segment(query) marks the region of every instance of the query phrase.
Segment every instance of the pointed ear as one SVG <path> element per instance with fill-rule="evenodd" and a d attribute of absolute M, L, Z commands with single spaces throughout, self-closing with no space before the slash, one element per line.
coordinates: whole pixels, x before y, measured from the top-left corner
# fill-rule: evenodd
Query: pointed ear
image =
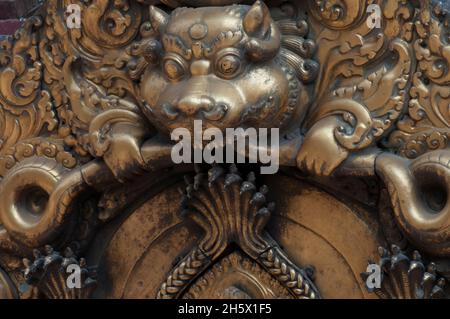
<path fill-rule="evenodd" d="M 162 10 L 152 5 L 151 5 L 149 9 L 149 14 L 151 26 L 159 33 L 161 33 L 168 23 L 169 19 L 169 15 Z"/>
<path fill-rule="evenodd" d="M 270 12 L 267 6 L 261 1 L 257 0 L 250 9 L 247 13 L 243 20 L 243 24 L 244 30 L 250 37 L 262 38 L 266 35 L 270 28 L 271 20 Z"/>

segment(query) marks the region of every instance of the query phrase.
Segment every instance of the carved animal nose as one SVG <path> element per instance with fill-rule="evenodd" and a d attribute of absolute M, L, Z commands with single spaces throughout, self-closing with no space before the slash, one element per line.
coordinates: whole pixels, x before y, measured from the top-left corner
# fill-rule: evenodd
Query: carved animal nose
<path fill-rule="evenodd" d="M 187 115 L 191 116 L 202 110 L 207 111 L 213 109 L 215 105 L 215 101 L 211 98 L 206 96 L 187 96 L 189 97 L 185 97 L 180 100 L 177 106 L 178 110 Z"/>

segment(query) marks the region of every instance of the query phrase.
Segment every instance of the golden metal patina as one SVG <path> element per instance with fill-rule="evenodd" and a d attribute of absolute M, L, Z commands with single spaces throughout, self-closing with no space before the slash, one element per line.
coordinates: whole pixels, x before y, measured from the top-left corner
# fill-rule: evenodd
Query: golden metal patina
<path fill-rule="evenodd" d="M 134 0 L 47 0 L 14 36 L 0 43 L 0 298 L 448 298 L 445 281 L 450 278 L 450 148 L 450 94 L 449 15 L 438 1 L 376 0 L 294 0 L 290 1 L 172 0 L 156 1 Z M 199 165 L 177 164 L 171 159 L 173 130 L 182 128 L 195 135 L 194 120 L 202 120 L 202 128 L 224 133 L 229 128 L 280 129 L 280 171 L 273 175 L 257 175 L 260 164 Z M 72 266 L 81 268 L 81 287 L 67 287 L 69 274 L 60 270 Z M 368 284 L 371 266 L 381 270 L 381 286 L 375 289 Z M 72 13 L 67 7 L 77 5 L 80 25 L 73 27 Z"/>

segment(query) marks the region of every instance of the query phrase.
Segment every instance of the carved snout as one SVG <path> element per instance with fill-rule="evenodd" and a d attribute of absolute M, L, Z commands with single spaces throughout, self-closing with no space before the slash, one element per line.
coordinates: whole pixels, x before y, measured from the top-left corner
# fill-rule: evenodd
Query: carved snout
<path fill-rule="evenodd" d="M 379 156 L 376 162 L 377 173 L 384 181 L 388 189 L 398 225 L 411 241 L 424 251 L 435 255 L 448 256 L 450 252 L 450 202 L 448 198 L 450 191 L 450 150 L 441 150 L 426 154 L 413 161 L 409 161 L 392 154 L 384 153 Z"/>
<path fill-rule="evenodd" d="M 213 121 L 217 121 L 223 118 L 226 114 L 229 108 L 228 104 L 215 101 L 212 97 L 204 96 L 189 95 L 184 97 L 172 108 L 168 109 L 167 105 L 163 108 L 170 120 L 172 118 L 174 113 L 182 113 L 190 117 L 193 117 L 198 114 L 201 113 L 205 119 Z"/>
<path fill-rule="evenodd" d="M 177 105 L 177 109 L 183 113 L 189 116 L 193 116 L 198 112 L 202 110 L 209 110 L 213 108 L 216 104 L 215 100 L 210 97 L 206 96 L 186 96 L 179 101 Z"/>

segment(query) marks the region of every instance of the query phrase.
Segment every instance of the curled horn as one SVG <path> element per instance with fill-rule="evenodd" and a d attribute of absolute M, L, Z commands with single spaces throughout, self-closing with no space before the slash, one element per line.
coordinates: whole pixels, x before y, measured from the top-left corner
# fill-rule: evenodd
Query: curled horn
<path fill-rule="evenodd" d="M 450 150 L 437 150 L 423 155 L 412 161 L 407 160 L 391 153 L 382 153 L 376 160 L 376 174 L 381 177 L 388 189 L 392 206 L 394 210 L 396 223 L 413 244 L 425 252 L 434 255 L 446 257 L 450 256 L 450 202 L 448 198 L 450 193 Z"/>
<path fill-rule="evenodd" d="M 162 10 L 152 5 L 151 5 L 149 9 L 149 13 L 150 21 L 151 25 L 155 31 L 156 31 L 160 34 L 162 33 L 164 28 L 167 26 L 169 19 L 169 15 Z"/>
<path fill-rule="evenodd" d="M 18 164 L 4 177 L 0 186 L 1 193 L 0 200 L 0 218 L 9 235 L 18 242 L 30 247 L 39 247 L 55 239 L 65 228 L 69 219 L 75 212 L 71 204 L 80 193 L 87 188 L 82 177 L 80 169 L 76 169 L 70 172 L 52 159 L 39 157 Z"/>
<path fill-rule="evenodd" d="M 252 60 L 259 61 L 273 58 L 279 51 L 281 44 L 281 35 L 279 29 L 271 18 L 269 9 L 262 1 L 258 0 L 249 10 L 243 20 L 243 26 L 246 33 L 250 38 L 246 45 L 247 53 Z"/>
<path fill-rule="evenodd" d="M 32 248 L 37 248 L 54 241 L 60 242 L 68 237 L 68 232 L 73 230 L 73 222 L 77 217 L 77 206 L 73 204 L 79 199 L 81 195 L 93 190 L 97 183 L 111 183 L 112 177 L 106 165 L 102 162 L 92 161 L 80 167 L 71 170 L 53 159 L 42 156 L 33 156 L 18 163 L 4 176 L 0 184 L 0 235 L 0 239 L 6 239 L 2 227 L 16 243 Z"/>

